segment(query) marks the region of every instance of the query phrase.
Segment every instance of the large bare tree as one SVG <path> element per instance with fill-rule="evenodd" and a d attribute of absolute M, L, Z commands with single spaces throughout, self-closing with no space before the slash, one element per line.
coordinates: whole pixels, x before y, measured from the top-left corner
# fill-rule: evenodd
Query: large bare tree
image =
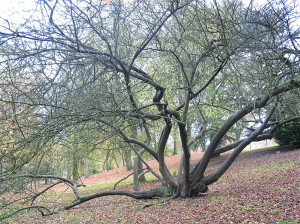
<path fill-rule="evenodd" d="M 33 204 L 21 209 L 38 209 L 45 215 L 68 209 L 94 198 L 109 195 L 126 195 L 134 198 L 179 197 L 192 197 L 207 191 L 209 185 L 217 181 L 226 171 L 244 148 L 251 142 L 272 137 L 272 133 L 282 124 L 299 119 L 299 110 L 294 110 L 288 117 L 279 115 L 284 112 L 285 93 L 289 92 L 294 97 L 299 96 L 299 30 L 294 24 L 297 15 L 295 6 L 282 1 L 258 6 L 252 0 L 247 6 L 238 0 L 205 2 L 194 0 L 162 1 L 131 1 L 112 0 L 109 6 L 100 1 L 88 0 L 42 0 L 37 2 L 28 19 L 21 23 L 4 17 L 0 27 L 1 57 L 0 101 L 6 111 L 1 113 L 2 130 L 0 161 L 6 164 L 1 168 L 1 189 L 4 194 L 18 179 L 45 178 L 58 180 L 52 186 L 62 181 L 71 186 L 77 199 L 55 211 L 45 207 Z M 148 170 L 162 182 L 162 187 L 141 191 L 110 190 L 86 196 L 81 195 L 77 182 L 59 176 L 24 174 L 21 169 L 36 157 L 41 150 L 48 150 L 67 136 L 68 129 L 86 126 L 98 131 L 100 136 L 111 136 L 129 145 Z M 165 162 L 165 151 L 171 132 L 175 128 L 180 137 L 182 153 L 182 166 L 178 178 L 173 177 Z M 189 160 L 191 147 L 200 141 L 209 143 L 201 160 L 191 167 Z M 210 159 L 215 155 L 233 149 L 232 153 L 217 169 L 208 175 L 205 172 Z M 142 157 L 145 151 L 159 162 L 159 173 L 154 171 Z M 48 187 L 28 199 L 33 201 L 52 187 Z M 239 138 L 244 130 L 249 130 L 248 137 Z"/>

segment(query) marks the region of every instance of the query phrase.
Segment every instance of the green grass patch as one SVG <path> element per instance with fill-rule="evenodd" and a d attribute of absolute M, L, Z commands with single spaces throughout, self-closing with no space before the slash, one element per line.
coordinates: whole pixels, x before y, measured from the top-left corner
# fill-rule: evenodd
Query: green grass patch
<path fill-rule="evenodd" d="M 93 185 L 79 188 L 82 190 L 83 189 L 89 191 L 99 190 L 108 189 L 112 189 L 118 181 L 109 181 L 111 182 L 107 182 Z M 134 183 L 133 178 L 131 177 L 125 180 L 121 181 L 116 187 L 117 190 L 118 188 L 118 187 L 126 185 L 133 185 Z M 146 182 L 155 181 L 158 179 L 152 174 L 147 174 L 145 175 L 146 179 Z"/>
<path fill-rule="evenodd" d="M 278 146 L 278 144 L 273 144 L 275 145 L 266 146 L 255 148 L 251 149 L 253 148 L 249 149 L 248 147 L 248 149 L 244 149 L 243 152 L 249 151 L 262 150 L 272 148 Z"/>
<path fill-rule="evenodd" d="M 300 158 L 294 160 L 290 160 L 278 162 L 273 161 L 269 163 L 260 165 L 261 166 L 255 167 L 254 167 L 248 170 L 248 171 L 253 173 L 266 171 L 266 170 L 270 171 L 271 170 L 285 169 L 289 169 L 294 167 L 300 162 Z"/>

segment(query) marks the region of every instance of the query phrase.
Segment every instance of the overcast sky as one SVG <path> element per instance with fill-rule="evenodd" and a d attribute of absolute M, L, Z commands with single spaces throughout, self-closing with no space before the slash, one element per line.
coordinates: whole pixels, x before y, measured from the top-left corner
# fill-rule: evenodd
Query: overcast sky
<path fill-rule="evenodd" d="M 15 15 L 9 18 L 12 19 L 16 21 L 21 20 L 24 14 L 20 14 L 21 11 L 25 10 L 31 10 L 35 8 L 37 0 L 0 0 L 0 13 L 1 17 L 5 17 L 8 18 L 4 15 L 10 15 L 9 11 L 10 12 L 16 12 L 13 14 Z M 288 0 L 292 5 L 295 1 L 298 6 L 299 6 L 299 2 L 300 0 Z M 265 2 L 267 2 L 267 0 L 257 0 L 254 2 L 261 4 Z M 243 0 L 245 3 L 245 5 L 248 5 L 251 0 Z M 97 1 L 102 1 L 104 2 L 106 0 L 99 0 Z M 113 0 L 110 1 L 113 2 Z"/>
<path fill-rule="evenodd" d="M 34 8 L 36 4 L 35 3 L 34 4 L 35 0 L 0 0 L 0 14 L 2 18 L 5 18 L 18 23 L 22 23 L 22 21 L 24 21 L 24 18 L 29 17 L 25 15 L 27 14 L 21 11 L 27 10 L 28 11 Z M 1 24 L 1 20 L 0 22 Z"/>
<path fill-rule="evenodd" d="M 34 0 L 0 0 L 0 11 L 5 14 L 10 11 L 21 11 L 19 10 L 24 9 L 26 10 L 31 9 L 34 5 Z"/>

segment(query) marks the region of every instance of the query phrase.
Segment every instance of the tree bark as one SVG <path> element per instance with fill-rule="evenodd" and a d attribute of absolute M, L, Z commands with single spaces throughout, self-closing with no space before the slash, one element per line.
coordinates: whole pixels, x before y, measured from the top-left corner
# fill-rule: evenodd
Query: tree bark
<path fill-rule="evenodd" d="M 231 154 L 221 165 L 214 173 L 208 176 L 203 178 L 202 182 L 206 185 L 207 185 L 211 184 L 215 182 L 224 174 L 234 161 L 243 149 L 257 137 L 265 128 L 273 113 L 275 109 L 276 105 L 275 105 L 262 125 L 247 138 L 242 141 L 235 149 Z"/>
<path fill-rule="evenodd" d="M 77 156 L 76 150 L 73 150 L 72 167 L 72 177 L 74 181 L 75 181 L 79 180 L 80 176 L 79 178 L 79 164 Z"/>
<path fill-rule="evenodd" d="M 62 209 L 60 210 L 68 210 L 78 205 L 93 199 L 105 196 L 116 195 L 121 195 L 131 197 L 137 199 L 147 199 L 160 198 L 166 196 L 170 196 L 168 192 L 168 189 L 164 187 L 157 187 L 152 189 L 143 191 L 137 191 L 117 190 L 112 190 L 104 191 L 87 196 L 83 197 L 81 197 L 77 200 L 71 204 L 66 206 Z"/>
<path fill-rule="evenodd" d="M 140 191 L 139 176 L 139 167 L 138 162 L 139 164 L 139 160 L 138 156 L 134 156 L 133 160 L 134 162 L 134 171 L 133 175 L 134 181 L 134 191 Z"/>
<path fill-rule="evenodd" d="M 187 133 L 185 127 L 185 125 L 179 122 L 178 123 L 179 128 L 183 152 L 183 168 L 182 185 L 182 189 L 181 196 L 183 197 L 187 197 L 189 193 L 190 189 L 190 180 L 189 176 L 190 168 L 190 153 L 188 147 L 188 138 Z"/>
<path fill-rule="evenodd" d="M 275 90 L 261 98 L 256 99 L 255 101 L 246 106 L 241 110 L 231 115 L 228 119 L 223 125 L 217 132 L 212 139 L 203 156 L 199 163 L 197 163 L 191 171 L 193 178 L 192 184 L 195 184 L 201 180 L 209 162 L 215 150 L 222 139 L 229 129 L 238 121 L 253 110 L 264 107 L 269 101 L 269 100 L 273 98 L 281 93 L 288 91 L 292 89 L 300 87 L 300 81 L 292 80 L 284 85 L 283 85 L 276 88 Z"/>
<path fill-rule="evenodd" d="M 177 187 L 177 186 L 165 163 L 165 159 L 164 152 L 165 147 L 172 128 L 172 126 L 169 120 L 167 118 L 166 120 L 166 125 L 162 132 L 158 145 L 158 155 L 159 169 L 162 176 L 166 182 L 169 187 L 170 187 L 171 191 L 175 191 Z"/>
<path fill-rule="evenodd" d="M 122 148 L 124 161 L 126 168 L 127 172 L 128 170 L 132 170 L 133 168 L 132 160 L 131 155 L 131 151 L 126 148 L 126 149 L 124 148 L 123 150 Z"/>
<path fill-rule="evenodd" d="M 173 148 L 173 155 L 177 155 L 178 154 L 177 147 L 177 134 L 175 129 L 174 128 L 173 137 L 174 141 Z"/>
<path fill-rule="evenodd" d="M 85 158 L 83 162 L 84 162 L 84 176 L 85 178 L 89 177 L 89 162 L 87 158 Z"/>

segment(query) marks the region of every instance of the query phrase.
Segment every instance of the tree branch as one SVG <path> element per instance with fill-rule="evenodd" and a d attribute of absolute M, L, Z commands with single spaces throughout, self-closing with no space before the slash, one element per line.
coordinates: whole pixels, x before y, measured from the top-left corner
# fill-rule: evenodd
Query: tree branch
<path fill-rule="evenodd" d="M 269 101 L 269 100 L 282 93 L 296 88 L 300 88 L 300 81 L 291 80 L 291 81 L 283 85 L 276 88 L 270 93 L 263 97 L 257 99 L 251 103 L 250 103 L 241 110 L 231 115 L 223 125 L 217 132 L 211 140 L 210 144 L 207 148 L 202 158 L 194 167 L 191 171 L 193 176 L 193 184 L 194 184 L 200 181 L 211 157 L 222 139 L 227 132 L 235 123 L 241 119 L 246 115 L 256 109 L 264 107 Z"/>
<path fill-rule="evenodd" d="M 255 139 L 256 139 L 259 134 L 265 129 L 269 121 L 275 110 L 276 106 L 276 104 L 275 104 L 265 120 L 261 127 L 256 130 L 247 138 L 242 141 L 235 149 L 231 154 L 221 165 L 214 173 L 208 176 L 205 177 L 200 181 L 207 185 L 211 184 L 217 181 L 227 170 L 231 165 L 242 150 L 250 143 Z"/>
<path fill-rule="evenodd" d="M 147 199 L 158 198 L 166 196 L 167 192 L 166 188 L 162 187 L 159 187 L 148 190 L 142 191 L 137 191 L 117 190 L 112 190 L 104 191 L 87 196 L 83 197 L 82 197 L 71 204 L 66 206 L 59 210 L 68 210 L 78 205 L 93 199 L 106 196 L 115 195 L 121 195 L 126 196 L 137 199 Z"/>

